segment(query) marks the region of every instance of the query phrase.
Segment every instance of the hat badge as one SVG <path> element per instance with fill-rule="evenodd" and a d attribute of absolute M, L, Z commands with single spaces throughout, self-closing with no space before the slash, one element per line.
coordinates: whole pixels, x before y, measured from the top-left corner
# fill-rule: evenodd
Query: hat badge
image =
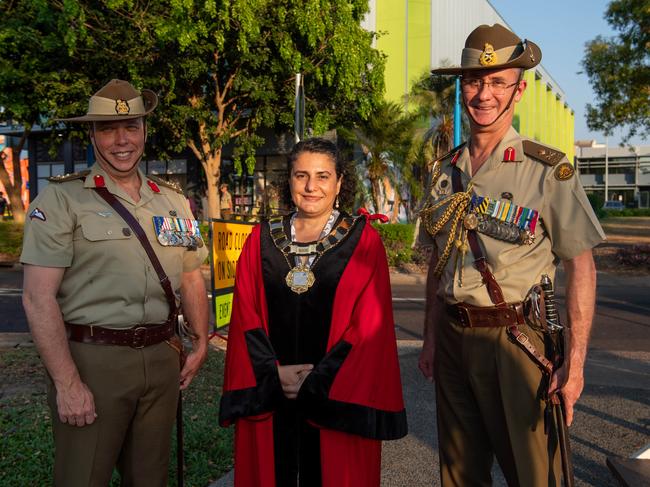
<path fill-rule="evenodd" d="M 115 103 L 115 110 L 118 115 L 128 115 L 130 111 L 130 107 L 127 100 L 121 99 L 117 99 Z"/>
<path fill-rule="evenodd" d="M 479 63 L 483 66 L 492 66 L 498 62 L 497 56 L 492 45 L 486 42 L 484 48 L 479 58 Z"/>

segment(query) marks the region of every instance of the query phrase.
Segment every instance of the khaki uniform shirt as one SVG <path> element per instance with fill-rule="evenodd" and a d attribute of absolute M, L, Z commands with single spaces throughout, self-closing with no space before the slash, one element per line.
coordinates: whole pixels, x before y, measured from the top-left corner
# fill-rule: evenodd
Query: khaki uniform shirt
<path fill-rule="evenodd" d="M 225 193 L 221 193 L 220 198 L 220 206 L 221 210 L 227 210 L 232 211 L 232 198 L 231 194 L 227 191 Z"/>
<path fill-rule="evenodd" d="M 471 181 L 475 195 L 501 200 L 512 194 L 511 203 L 539 211 L 539 221 L 536 227 L 534 244 L 530 245 L 506 242 L 477 232 L 478 239 L 490 269 L 501 287 L 507 302 L 523 301 L 532 286 L 540 282 L 542 274 L 548 274 L 553 280 L 558 260 L 569 260 L 604 241 L 605 236 L 576 174 L 566 179 L 559 178 L 558 167 L 568 161 L 563 155 L 562 160 L 552 165 L 542 161 L 546 154 L 562 154 L 551 149 L 533 155 L 525 154 L 522 145 L 522 139 L 512 127 L 508 133 L 476 174 L 472 174 L 469 149 L 465 146 L 456 158 L 456 166 L 461 170 L 464 190 Z M 440 278 L 438 296 L 450 304 L 461 302 L 477 306 L 493 306 L 480 274 L 473 265 L 474 259 L 470 248 L 464 258 L 462 288 L 460 282 L 455 246 Z M 440 161 L 441 175 L 430 189 L 429 205 L 453 193 L 452 178 L 454 151 Z M 434 238 L 439 257 L 448 241 L 450 228 L 449 222 Z M 421 223 L 418 240 L 424 245 L 431 244 L 432 240 Z M 436 217 L 444 211 L 445 206 L 437 211 Z"/>
<path fill-rule="evenodd" d="M 207 252 L 205 245 L 194 252 L 185 247 L 162 246 L 158 241 L 153 222 L 153 216 L 193 218 L 185 196 L 160 184 L 158 194 L 147 184 L 147 178 L 139 171 L 141 200 L 136 203 L 105 173 L 99 164 L 95 164 L 86 178 L 50 183 L 31 204 L 25 226 L 23 249 L 20 259 L 22 263 L 48 267 L 65 267 L 65 273 L 56 297 L 65 321 L 77 324 L 124 328 L 143 323 L 163 323 L 168 317 L 168 304 L 156 273 L 140 242 L 119 214 L 93 190 L 95 174 L 103 176 L 106 188 L 126 207 L 142 226 L 175 291 L 180 289 L 182 273 L 196 270 L 205 259 Z"/>

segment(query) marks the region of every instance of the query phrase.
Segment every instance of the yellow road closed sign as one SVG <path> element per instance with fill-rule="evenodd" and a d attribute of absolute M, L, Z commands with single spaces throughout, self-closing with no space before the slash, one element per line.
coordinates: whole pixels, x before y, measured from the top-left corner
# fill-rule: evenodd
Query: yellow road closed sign
<path fill-rule="evenodd" d="M 216 328 L 220 328 L 229 324 L 231 318 L 234 283 L 237 263 L 245 242 L 253 228 L 254 224 L 221 220 L 212 220 L 212 265 L 213 287 L 212 294 L 215 308 Z"/>

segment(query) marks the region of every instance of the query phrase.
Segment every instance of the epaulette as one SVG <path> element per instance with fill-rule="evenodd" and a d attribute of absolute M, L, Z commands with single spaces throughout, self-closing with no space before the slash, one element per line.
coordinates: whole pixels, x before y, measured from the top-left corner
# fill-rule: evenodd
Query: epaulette
<path fill-rule="evenodd" d="M 182 189 L 177 183 L 168 181 L 158 177 L 149 175 L 147 177 L 159 185 L 171 189 L 180 194 L 184 194 Z"/>
<path fill-rule="evenodd" d="M 88 170 L 79 171 L 79 172 L 49 177 L 46 179 L 50 182 L 57 183 L 61 183 L 73 180 L 86 178 L 85 177 L 91 172 L 89 168 Z"/>
<path fill-rule="evenodd" d="M 554 166 L 565 158 L 565 153 L 530 140 L 523 140 L 522 143 L 524 153 L 528 156 L 550 166 Z"/>

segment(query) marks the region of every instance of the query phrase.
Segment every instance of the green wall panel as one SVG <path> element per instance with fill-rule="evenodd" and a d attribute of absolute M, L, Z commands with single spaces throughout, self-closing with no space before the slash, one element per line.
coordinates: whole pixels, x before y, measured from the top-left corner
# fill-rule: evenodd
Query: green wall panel
<path fill-rule="evenodd" d="M 376 0 L 376 31 L 381 35 L 377 41 L 377 48 L 387 56 L 385 71 L 386 100 L 401 102 L 403 97 L 406 80 L 406 1 Z"/>

